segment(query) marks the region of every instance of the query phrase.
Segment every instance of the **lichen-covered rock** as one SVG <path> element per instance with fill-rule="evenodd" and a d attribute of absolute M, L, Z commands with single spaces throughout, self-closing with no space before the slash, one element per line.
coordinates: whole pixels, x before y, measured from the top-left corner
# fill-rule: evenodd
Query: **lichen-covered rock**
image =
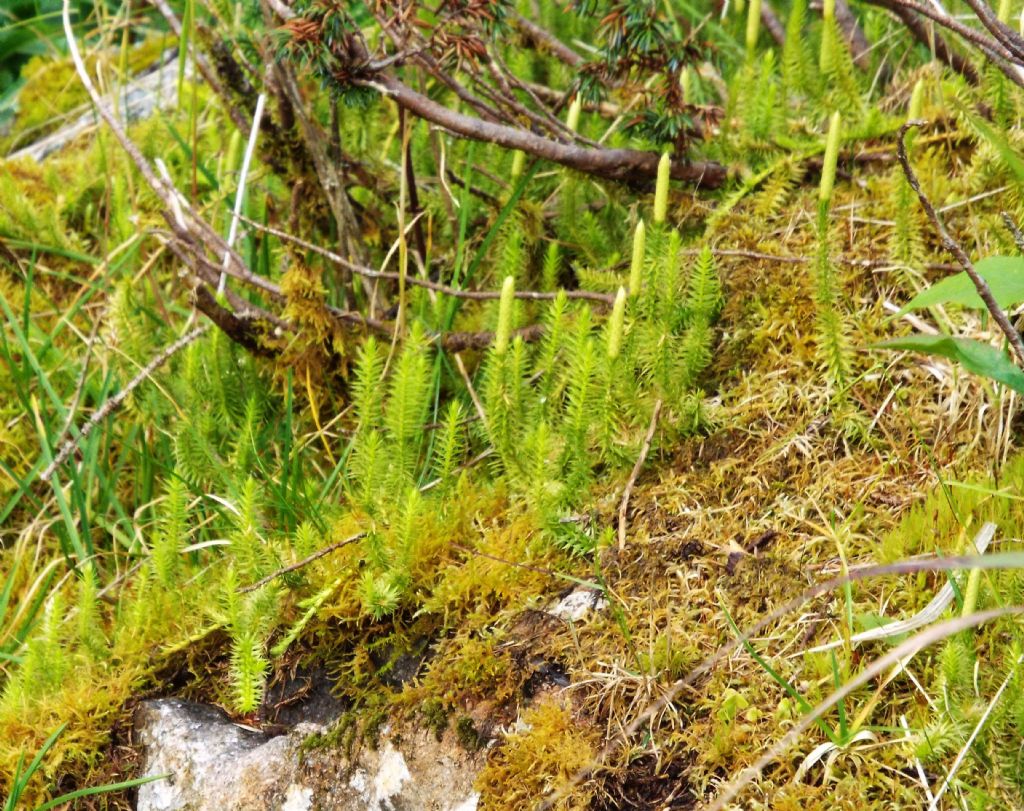
<path fill-rule="evenodd" d="M 478 800 L 472 786 L 482 764 L 481 756 L 469 754 L 447 738 L 440 742 L 425 730 L 407 730 L 400 736 L 383 732 L 378 749 L 302 745 L 310 735 L 324 729 L 313 724 L 300 724 L 287 734 L 271 738 L 234 724 L 217 709 L 175 699 L 146 702 L 137 711 L 135 722 L 139 740 L 144 747 L 144 776 L 167 774 L 167 778 L 143 785 L 139 790 L 137 811 L 251 811 L 258 808 L 279 811 L 474 811 Z"/>

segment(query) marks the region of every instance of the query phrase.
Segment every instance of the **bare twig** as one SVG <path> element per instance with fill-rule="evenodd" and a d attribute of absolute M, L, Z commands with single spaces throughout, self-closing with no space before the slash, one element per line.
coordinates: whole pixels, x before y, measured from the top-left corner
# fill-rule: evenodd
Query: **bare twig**
<path fill-rule="evenodd" d="M 871 4 L 887 9 L 900 19 L 918 42 L 924 45 L 942 62 L 961 75 L 971 84 L 977 84 L 979 80 L 978 70 L 968 58 L 953 49 L 935 28 L 935 23 L 927 21 L 895 0 L 866 0 Z"/>
<path fill-rule="evenodd" d="M 916 194 L 929 219 L 939 234 L 944 247 L 953 255 L 969 277 L 993 318 L 1008 340 L 1020 364 L 1024 366 L 1024 343 L 1006 314 L 996 301 L 986 281 L 980 275 L 962 246 L 952 237 L 942 223 L 930 200 L 924 193 L 908 159 L 905 138 L 908 130 L 926 123 L 922 121 L 909 121 L 901 127 L 898 134 L 898 158 L 908 182 Z"/>
<path fill-rule="evenodd" d="M 486 412 L 480 400 L 461 356 L 459 353 L 454 353 L 453 357 L 457 368 L 466 386 L 469 393 L 475 409 L 483 425 L 487 427 L 488 423 Z"/>
<path fill-rule="evenodd" d="M 251 592 L 260 588 L 275 579 L 286 574 L 299 569 L 341 548 L 362 539 L 366 536 L 366 532 L 359 532 L 354 535 L 328 545 L 297 562 L 279 569 L 252 584 L 238 589 L 238 593 L 242 594 Z"/>
<path fill-rule="evenodd" d="M 190 344 L 209 330 L 209 324 L 198 327 L 177 340 L 152 359 L 129 383 L 94 412 L 82 428 L 77 436 L 66 441 L 56 456 L 41 474 L 40 479 L 45 482 L 51 478 L 54 472 L 106 417 L 119 408 L 128 396 L 176 353 Z"/>
<path fill-rule="evenodd" d="M 578 67 L 583 64 L 585 60 L 568 46 L 562 42 L 547 30 L 517 13 L 512 13 L 512 20 L 528 40 L 548 50 L 561 61 L 571 67 Z"/>
<path fill-rule="evenodd" d="M 456 135 L 469 139 L 493 143 L 509 149 L 517 149 L 535 157 L 550 161 L 584 173 L 620 181 L 649 181 L 655 177 L 660 157 L 659 153 L 630 149 L 595 149 L 553 140 L 527 130 L 473 117 L 449 108 L 417 92 L 390 74 L 380 72 L 372 80 L 358 79 L 355 84 L 377 90 L 414 114 Z M 704 188 L 716 188 L 726 180 L 726 169 L 714 161 L 692 163 L 676 159 L 672 164 L 671 175 L 675 179 L 692 183 Z"/>
<path fill-rule="evenodd" d="M 618 514 L 618 549 L 621 553 L 625 549 L 627 528 L 627 515 L 630 498 L 634 487 L 649 453 L 662 407 L 662 400 L 658 399 L 654 405 L 649 426 L 639 455 L 629 477 L 620 502 Z"/>
<path fill-rule="evenodd" d="M 308 250 L 332 262 L 366 278 L 399 281 L 401 274 L 391 271 L 381 271 L 352 262 L 329 250 L 277 228 L 266 226 L 240 214 L 240 219 L 252 227 Z M 462 299 L 471 300 L 498 300 L 501 296 L 501 291 L 466 290 L 449 286 L 429 279 L 407 276 L 405 280 L 407 284 L 424 288 Z M 564 293 L 567 298 L 585 300 L 611 305 L 614 301 L 613 295 L 584 290 L 565 290 Z M 519 299 L 540 301 L 553 300 L 558 297 L 559 293 L 553 292 L 518 290 L 514 296 Z"/>
<path fill-rule="evenodd" d="M 1002 219 L 1010 232 L 1019 251 L 1024 255 L 1024 234 L 1014 221 L 1008 212 L 1004 211 L 1001 214 Z"/>

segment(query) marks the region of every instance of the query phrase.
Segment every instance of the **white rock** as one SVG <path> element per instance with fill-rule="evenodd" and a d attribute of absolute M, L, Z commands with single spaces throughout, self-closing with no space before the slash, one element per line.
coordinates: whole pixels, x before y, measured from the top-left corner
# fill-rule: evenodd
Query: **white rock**
<path fill-rule="evenodd" d="M 403 729 L 382 740 L 376 750 L 365 742 L 351 748 L 302 748 L 308 735 L 324 728 L 301 722 L 291 733 L 272 738 L 237 726 L 217 709 L 183 701 L 168 699 L 143 703 L 136 712 L 136 730 L 145 750 L 141 776 L 168 774 L 169 778 L 142 785 L 138 795 L 137 811 L 361 811 L 476 811 L 479 798 L 472 785 L 483 763 L 484 753 L 466 753 L 450 734 L 440 743 L 430 730 Z"/>
<path fill-rule="evenodd" d="M 577 589 L 559 601 L 553 604 L 546 609 L 549 614 L 565 621 L 578 622 L 585 618 L 592 611 L 602 611 L 607 607 L 608 601 L 597 592 L 591 589 Z"/>

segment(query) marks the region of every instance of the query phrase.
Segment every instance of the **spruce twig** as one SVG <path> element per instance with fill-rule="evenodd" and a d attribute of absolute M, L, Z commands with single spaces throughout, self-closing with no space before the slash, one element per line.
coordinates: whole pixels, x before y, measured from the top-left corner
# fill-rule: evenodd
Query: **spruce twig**
<path fill-rule="evenodd" d="M 649 453 L 658 422 L 663 403 L 659 398 L 655 403 L 650 422 L 641 450 L 628 480 L 619 506 L 618 519 L 618 549 L 620 553 L 625 549 L 627 524 L 627 513 L 630 499 L 633 489 Z"/>
<path fill-rule="evenodd" d="M 927 123 L 921 120 L 913 120 L 903 125 L 898 132 L 898 159 L 909 184 L 916 194 L 929 219 L 938 233 L 945 249 L 953 255 L 971 280 L 989 312 L 1008 340 L 1019 363 L 1024 367 L 1024 343 L 1003 309 L 997 303 L 987 283 L 977 270 L 960 243 L 953 238 L 942 223 L 933 205 L 922 189 L 919 181 L 909 162 L 905 140 L 908 130 Z"/>

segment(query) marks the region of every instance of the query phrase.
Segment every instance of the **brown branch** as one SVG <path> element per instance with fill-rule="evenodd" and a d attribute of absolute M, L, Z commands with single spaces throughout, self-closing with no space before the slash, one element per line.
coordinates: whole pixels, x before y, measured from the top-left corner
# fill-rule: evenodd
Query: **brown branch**
<path fill-rule="evenodd" d="M 549 51 L 562 62 L 572 67 L 579 67 L 584 63 L 585 59 L 570 48 L 545 29 L 517 13 L 512 13 L 511 18 L 513 22 L 529 42 Z"/>
<path fill-rule="evenodd" d="M 991 7 L 983 0 L 965 0 L 986 29 L 1012 54 L 1018 64 L 1024 59 L 1024 39 L 1012 29 L 1000 20 Z"/>
<path fill-rule="evenodd" d="M 56 456 L 41 474 L 40 479 L 45 482 L 49 480 L 55 471 L 104 419 L 118 409 L 132 392 L 140 385 L 151 377 L 153 373 L 178 352 L 190 344 L 208 331 L 210 325 L 203 325 L 194 329 L 174 342 L 163 350 L 141 369 L 139 373 L 116 394 L 104 402 L 102 406 L 96 409 L 76 436 L 66 441 Z"/>
<path fill-rule="evenodd" d="M 360 532 L 354 535 L 331 544 L 317 551 L 297 562 L 277 570 L 252 584 L 238 589 L 237 593 L 242 594 L 254 591 L 275 579 L 286 574 L 299 569 L 345 546 L 352 544 L 366 536 L 366 532 Z"/>
<path fill-rule="evenodd" d="M 627 528 L 627 515 L 630 497 L 650 450 L 662 407 L 662 400 L 658 399 L 654 405 L 649 426 L 642 445 L 641 450 L 628 480 L 620 502 L 618 514 L 618 549 L 620 553 L 625 549 Z"/>
<path fill-rule="evenodd" d="M 509 149 L 518 149 L 532 156 L 553 162 L 583 173 L 620 181 L 648 181 L 656 176 L 659 153 L 627 149 L 594 149 L 548 139 L 527 130 L 482 120 L 450 109 L 417 92 L 389 74 L 381 73 L 372 80 L 356 80 L 357 85 L 378 90 L 412 113 L 456 135 L 475 140 L 493 143 Z M 693 163 L 677 160 L 672 163 L 672 178 L 707 188 L 717 188 L 726 178 L 726 169 L 715 161 Z"/>
<path fill-rule="evenodd" d="M 1002 43 L 970 27 L 927 3 L 916 0 L 887 0 L 892 4 L 883 6 L 895 11 L 896 6 L 930 20 L 957 34 L 978 48 L 988 60 L 999 67 L 1008 78 L 1019 86 L 1024 86 L 1024 80 L 1013 67 L 1021 64 Z M 882 5 L 878 0 L 867 0 L 877 5 Z"/>
<path fill-rule="evenodd" d="M 785 28 L 776 13 L 767 0 L 762 0 L 761 7 L 761 22 L 770 35 L 780 47 L 785 45 Z"/>
<path fill-rule="evenodd" d="M 218 304 L 213 294 L 205 284 L 199 284 L 194 289 L 194 306 L 205 315 L 228 337 L 254 355 L 270 358 L 277 356 L 276 352 L 262 343 L 254 320 L 240 317 L 234 313 Z"/>
<path fill-rule="evenodd" d="M 901 127 L 898 134 L 898 158 L 908 182 L 917 195 L 920 202 L 933 226 L 939 234 L 944 247 L 954 256 L 971 280 L 994 320 L 1003 332 L 1013 349 L 1019 364 L 1024 365 L 1024 343 L 1006 314 L 996 301 L 986 281 L 980 275 L 962 246 L 951 236 L 939 218 L 932 204 L 921 188 L 919 181 L 910 164 L 907 153 L 905 137 L 908 130 L 926 123 L 922 121 L 909 121 Z"/>
<path fill-rule="evenodd" d="M 969 59 L 952 49 L 946 40 L 936 31 L 934 22 L 928 23 L 913 11 L 894 0 L 865 0 L 869 3 L 890 11 L 905 25 L 915 39 L 929 49 L 937 59 L 961 75 L 973 86 L 979 83 L 979 75 L 977 69 Z"/>
<path fill-rule="evenodd" d="M 240 220 L 257 229 L 308 250 L 332 262 L 366 278 L 398 281 L 401 274 L 391 271 L 381 271 L 351 262 L 337 254 L 279 229 L 264 225 L 240 214 Z M 462 299 L 471 300 L 496 300 L 501 298 L 501 291 L 463 290 L 430 280 L 412 276 L 406 276 L 406 283 Z M 568 290 L 563 292 L 570 299 L 587 300 L 609 305 L 614 304 L 614 295 L 582 290 Z M 524 290 L 516 290 L 515 298 L 526 300 L 554 300 L 560 293 Z"/>
<path fill-rule="evenodd" d="M 483 332 L 448 332 L 439 336 L 439 342 L 442 348 L 450 352 L 459 352 L 470 349 L 484 349 L 492 345 L 494 341 L 494 333 L 489 331 Z M 512 339 L 519 338 L 526 343 L 536 342 L 543 336 L 545 329 L 543 324 L 536 324 L 515 330 L 511 334 Z"/>

